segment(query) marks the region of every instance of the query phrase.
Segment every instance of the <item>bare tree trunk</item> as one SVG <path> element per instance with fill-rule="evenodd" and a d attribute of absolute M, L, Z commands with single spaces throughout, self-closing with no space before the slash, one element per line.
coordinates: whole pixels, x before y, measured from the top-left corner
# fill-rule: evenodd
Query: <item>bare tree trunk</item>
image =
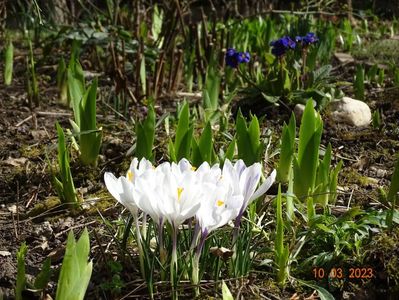
<path fill-rule="evenodd" d="M 50 8 L 51 19 L 52 18 L 54 22 L 55 23 L 59 25 L 68 24 L 69 24 L 69 22 L 70 12 L 67 4 L 67 0 L 53 0 L 51 5 L 54 6 Z"/>
<path fill-rule="evenodd" d="M 0 0 L 0 38 L 3 39 L 5 34 L 6 24 L 7 11 L 6 6 L 6 0 Z"/>
<path fill-rule="evenodd" d="M 353 11 L 352 0 L 347 0 L 347 13 L 348 19 L 351 23 L 352 25 L 354 22 L 353 15 Z"/>

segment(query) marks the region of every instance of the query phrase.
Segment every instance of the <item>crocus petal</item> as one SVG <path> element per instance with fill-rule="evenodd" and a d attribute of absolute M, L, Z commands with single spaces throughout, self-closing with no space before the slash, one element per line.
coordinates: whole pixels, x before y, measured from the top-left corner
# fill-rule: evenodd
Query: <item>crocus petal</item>
<path fill-rule="evenodd" d="M 131 162 L 129 170 L 130 169 L 132 171 L 136 171 L 138 168 L 139 163 L 137 158 L 135 158 L 137 157 L 133 158 Z"/>
<path fill-rule="evenodd" d="M 106 172 L 104 175 L 104 181 L 107 188 L 111 195 L 119 202 L 120 202 L 120 196 L 123 192 L 123 188 L 121 183 L 120 180 L 115 177 L 112 173 Z"/>
<path fill-rule="evenodd" d="M 240 161 L 236 162 L 237 163 L 233 166 L 231 162 L 227 159 L 224 162 L 222 173 L 222 177 L 229 176 L 233 182 L 238 183 L 239 179 L 239 175 L 242 170 L 244 170 L 243 168 L 241 171 Z M 240 171 L 239 173 L 237 170 L 238 168 Z M 245 164 L 244 167 L 245 169 Z"/>
<path fill-rule="evenodd" d="M 223 169 L 234 169 L 233 165 L 232 164 L 229 159 L 225 159 L 223 166 Z"/>
<path fill-rule="evenodd" d="M 151 162 L 143 157 L 140 161 L 138 169 L 140 172 L 140 174 L 144 172 L 146 170 L 153 167 Z"/>
<path fill-rule="evenodd" d="M 257 186 L 260 179 L 261 171 L 261 166 L 259 163 L 255 163 L 243 171 L 240 177 L 240 187 L 243 194 L 244 200 L 247 204 L 249 202 L 250 198 L 255 191 L 256 187 Z"/>
<path fill-rule="evenodd" d="M 138 207 L 152 218 L 154 222 L 158 224 L 160 222 L 161 214 L 160 210 L 158 206 L 158 197 L 155 190 L 156 179 L 155 178 L 155 170 L 148 170 L 137 179 L 134 190 L 135 198 Z"/>
<path fill-rule="evenodd" d="M 209 173 L 211 168 L 208 163 L 208 161 L 207 163 L 206 161 L 202 163 L 196 170 L 196 174 L 198 175 L 201 180 L 203 176 Z"/>
<path fill-rule="evenodd" d="M 152 168 L 152 163 L 144 158 L 142 158 L 139 163 L 138 158 L 133 158 L 128 171 L 126 175 L 127 179 L 133 183 L 134 184 L 137 177 L 139 176 L 148 169 L 151 168 Z"/>
<path fill-rule="evenodd" d="M 192 170 L 192 166 L 188 160 L 184 158 L 183 158 L 178 162 L 178 166 L 180 170 L 180 172 L 183 172 L 187 170 Z"/>
<path fill-rule="evenodd" d="M 276 177 L 276 170 L 273 170 L 269 177 L 265 180 L 262 184 L 254 193 L 249 200 L 249 202 L 251 202 L 262 195 L 267 192 L 267 191 L 271 186 L 274 182 Z"/>
<path fill-rule="evenodd" d="M 242 173 L 246 168 L 246 166 L 243 160 L 241 159 L 239 160 L 235 163 L 234 168 L 237 172 L 238 176 L 240 177 Z"/>
<path fill-rule="evenodd" d="M 133 189 L 134 187 L 132 183 L 128 181 L 125 177 L 121 177 L 120 179 L 123 189 L 123 193 L 120 198 L 119 202 L 124 206 L 135 216 L 137 216 L 138 212 L 138 208 L 133 196 Z"/>
<path fill-rule="evenodd" d="M 198 179 L 198 181 L 205 183 L 206 182 L 212 182 L 214 183 L 220 179 L 221 175 L 221 170 L 219 166 L 219 164 L 215 164 L 211 168 L 207 162 L 203 162 L 197 169 L 196 172 Z"/>
<path fill-rule="evenodd" d="M 229 195 L 224 206 L 219 213 L 220 213 L 221 217 L 219 221 L 216 226 L 218 226 L 216 228 L 223 226 L 229 222 L 237 217 L 239 213 L 243 203 L 243 199 L 242 195 Z"/>
<path fill-rule="evenodd" d="M 173 224 L 177 226 L 181 225 L 184 221 L 194 216 L 199 209 L 201 205 L 201 202 L 197 201 L 197 203 L 196 203 L 180 213 L 172 222 Z"/>
<path fill-rule="evenodd" d="M 138 208 L 134 200 L 133 195 L 133 186 L 125 177 L 121 177 L 117 179 L 112 173 L 106 172 L 104 175 L 104 181 L 108 190 L 115 199 L 130 211 L 133 215 L 137 215 L 138 211 Z"/>

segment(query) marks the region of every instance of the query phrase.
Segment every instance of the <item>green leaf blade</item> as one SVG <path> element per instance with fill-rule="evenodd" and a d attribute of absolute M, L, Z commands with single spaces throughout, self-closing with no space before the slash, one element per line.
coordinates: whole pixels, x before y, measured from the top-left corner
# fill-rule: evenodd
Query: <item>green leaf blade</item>
<path fill-rule="evenodd" d="M 13 75 L 13 68 L 14 52 L 14 48 L 13 44 L 11 40 L 9 40 L 4 53 L 4 82 L 7 86 L 11 84 Z"/>
<path fill-rule="evenodd" d="M 25 258 L 27 251 L 27 247 L 25 242 L 23 242 L 20 247 L 17 253 L 17 278 L 16 283 L 15 294 L 16 300 L 21 300 L 23 299 L 22 295 L 22 291 L 25 289 L 26 285 L 25 263 Z"/>
<path fill-rule="evenodd" d="M 92 261 L 88 262 L 88 260 L 90 249 L 89 237 L 86 227 L 77 243 L 71 230 L 68 237 L 65 254 L 62 265 L 57 287 L 56 300 L 83 300 L 91 277 L 92 269 Z"/>

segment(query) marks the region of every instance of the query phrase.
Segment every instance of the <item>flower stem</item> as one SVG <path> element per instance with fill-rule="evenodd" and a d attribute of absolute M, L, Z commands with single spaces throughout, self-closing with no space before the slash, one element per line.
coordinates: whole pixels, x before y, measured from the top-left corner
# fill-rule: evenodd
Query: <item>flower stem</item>
<path fill-rule="evenodd" d="M 191 242 L 190 250 L 194 249 L 197 244 L 198 236 L 200 232 L 200 227 L 198 223 L 198 221 L 195 225 L 194 231 L 192 239 L 192 244 Z"/>
<path fill-rule="evenodd" d="M 197 247 L 193 258 L 192 265 L 192 282 L 194 286 L 195 284 L 195 296 L 199 298 L 200 293 L 199 286 L 200 281 L 199 274 L 199 262 L 203 247 L 208 234 L 207 230 L 205 229 L 201 234 L 200 242 Z"/>
<path fill-rule="evenodd" d="M 166 250 L 164 246 L 163 235 L 163 221 L 161 220 L 159 225 L 158 228 L 159 228 L 158 233 L 158 240 L 160 257 L 161 267 L 161 279 L 162 281 L 166 280 L 166 272 L 165 268 L 167 256 Z"/>
<path fill-rule="evenodd" d="M 235 277 L 237 273 L 237 241 L 240 230 L 240 228 L 242 217 L 244 213 L 246 206 L 242 206 L 242 207 L 239 212 L 239 213 L 234 222 L 232 245 L 233 255 L 231 256 L 230 265 L 229 263 L 230 269 L 230 275 L 234 276 Z"/>
<path fill-rule="evenodd" d="M 176 288 L 177 282 L 176 283 L 177 275 L 177 230 L 176 226 L 172 224 L 172 250 L 170 268 L 170 274 L 172 289 L 172 297 L 174 300 L 178 300 L 178 296 Z"/>
<path fill-rule="evenodd" d="M 234 222 L 233 239 L 232 241 L 234 246 L 237 239 L 239 233 L 239 229 L 240 227 L 241 221 L 244 211 L 244 205 L 240 210 L 240 211 Z"/>
<path fill-rule="evenodd" d="M 144 211 L 143 213 L 142 221 L 141 234 L 143 239 L 145 240 L 147 235 L 147 215 Z"/>
<path fill-rule="evenodd" d="M 305 87 L 306 70 L 307 58 L 307 49 L 305 46 L 302 50 L 302 69 L 301 84 L 302 84 L 301 88 L 304 89 Z"/>
<path fill-rule="evenodd" d="M 137 241 L 137 245 L 139 253 L 140 270 L 144 280 L 145 278 L 146 280 L 146 275 L 144 261 L 144 253 L 142 245 L 142 240 L 140 231 L 140 227 L 137 215 L 135 218 L 135 225 Z"/>

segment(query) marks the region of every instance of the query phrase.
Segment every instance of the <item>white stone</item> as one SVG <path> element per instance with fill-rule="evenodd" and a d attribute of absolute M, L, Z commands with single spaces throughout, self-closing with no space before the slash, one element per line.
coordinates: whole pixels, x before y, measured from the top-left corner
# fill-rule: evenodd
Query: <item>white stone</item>
<path fill-rule="evenodd" d="M 294 112 L 297 123 L 299 124 L 302 118 L 303 113 L 305 108 L 305 105 L 301 104 L 296 104 L 294 108 Z"/>
<path fill-rule="evenodd" d="M 371 111 L 368 105 L 362 101 L 354 99 L 348 97 L 344 97 L 340 100 L 336 101 L 331 101 L 328 107 L 330 112 L 331 121 L 334 123 L 342 123 L 353 126 L 360 127 L 367 126 L 370 124 L 372 117 Z"/>
<path fill-rule="evenodd" d="M 347 64 L 356 62 L 355 61 L 354 59 L 350 54 L 346 53 L 338 53 L 338 52 L 334 54 L 335 58 L 342 64 Z"/>
<path fill-rule="evenodd" d="M 294 110 L 293 109 L 295 116 L 297 125 L 298 123 L 298 126 L 301 122 L 303 114 L 305 109 L 305 105 L 299 103 L 295 105 Z M 317 118 L 318 113 L 315 108 L 315 115 Z M 314 101 L 314 108 L 316 104 Z"/>

